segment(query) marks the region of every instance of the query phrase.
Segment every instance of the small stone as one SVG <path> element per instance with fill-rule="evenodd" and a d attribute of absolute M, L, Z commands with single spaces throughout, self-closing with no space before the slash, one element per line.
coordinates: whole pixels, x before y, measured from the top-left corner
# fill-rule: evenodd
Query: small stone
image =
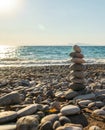
<path fill-rule="evenodd" d="M 101 109 L 105 111 L 105 106 L 101 108 Z"/>
<path fill-rule="evenodd" d="M 61 126 L 61 125 L 60 121 L 55 121 L 53 125 L 53 128 L 54 130 Z"/>
<path fill-rule="evenodd" d="M 41 125 L 40 130 L 53 130 L 52 127 L 52 123 L 49 121 L 47 121 Z"/>
<path fill-rule="evenodd" d="M 66 93 L 65 91 L 65 95 L 64 93 L 66 99 L 71 99 L 77 96 L 79 94 L 77 92 L 72 90 L 73 89 L 69 89 Z"/>
<path fill-rule="evenodd" d="M 18 84 L 21 86 L 30 86 L 30 82 L 27 80 L 21 80 L 21 82 L 20 80 Z"/>
<path fill-rule="evenodd" d="M 91 108 L 96 106 L 96 107 L 100 108 L 104 106 L 104 103 L 100 101 L 95 101 L 97 102 L 92 102 L 88 104 L 88 108 Z"/>
<path fill-rule="evenodd" d="M 0 112 L 0 124 L 6 123 L 12 121 L 17 118 L 17 113 L 14 111 L 3 111 L 5 112 Z"/>
<path fill-rule="evenodd" d="M 28 97 L 27 97 L 24 102 L 26 104 L 32 104 L 33 102 L 32 98 Z"/>
<path fill-rule="evenodd" d="M 42 97 L 39 95 L 38 95 L 35 100 L 35 103 L 40 103 L 42 101 Z"/>
<path fill-rule="evenodd" d="M 39 111 L 35 114 L 38 115 L 41 120 L 45 115 L 45 113 L 41 111 Z"/>
<path fill-rule="evenodd" d="M 84 60 L 80 58 L 73 58 L 72 57 L 71 62 L 79 64 L 85 63 L 85 60 Z"/>
<path fill-rule="evenodd" d="M 93 114 L 100 115 L 104 115 L 105 117 L 105 111 L 101 109 L 97 109 L 93 111 Z"/>
<path fill-rule="evenodd" d="M 80 108 L 78 106 L 72 105 L 69 105 L 65 106 L 59 111 L 63 114 L 61 115 L 66 115 L 64 116 L 69 115 L 79 114 L 80 112 Z"/>
<path fill-rule="evenodd" d="M 64 92 L 60 91 L 59 91 L 55 93 L 55 97 L 58 98 L 64 96 Z"/>
<path fill-rule="evenodd" d="M 80 53 L 81 52 L 81 48 L 77 45 L 74 45 L 73 47 L 74 51 Z"/>
<path fill-rule="evenodd" d="M 97 126 L 92 126 L 88 129 L 91 130 L 101 130 L 101 128 Z"/>
<path fill-rule="evenodd" d="M 62 126 L 67 123 L 71 123 L 71 120 L 65 116 L 61 116 L 59 119 L 60 122 Z"/>
<path fill-rule="evenodd" d="M 87 105 L 93 101 L 90 100 L 81 100 L 83 101 L 79 101 L 78 104 L 81 106 L 89 106 Z"/>
<path fill-rule="evenodd" d="M 102 89 L 98 89 L 95 91 L 95 95 L 98 96 L 103 96 L 101 95 L 105 94 L 105 89 L 100 90 Z"/>
<path fill-rule="evenodd" d="M 55 96 L 53 90 L 48 90 L 45 95 L 48 97 L 54 98 Z"/>
<path fill-rule="evenodd" d="M 16 130 L 38 130 L 38 127 L 39 123 L 37 119 L 32 116 L 24 116 L 26 117 L 22 117 L 17 121 L 16 125 L 17 123 Z"/>
<path fill-rule="evenodd" d="M 42 117 L 41 123 L 46 123 L 44 122 L 49 121 L 53 124 L 55 121 L 59 120 L 59 118 L 57 114 L 51 114 L 49 115 L 48 115 L 43 118 Z"/>
<path fill-rule="evenodd" d="M 56 108 L 54 109 L 60 110 L 60 102 L 56 101 L 55 101 L 50 104 L 51 106 L 51 108 Z"/>

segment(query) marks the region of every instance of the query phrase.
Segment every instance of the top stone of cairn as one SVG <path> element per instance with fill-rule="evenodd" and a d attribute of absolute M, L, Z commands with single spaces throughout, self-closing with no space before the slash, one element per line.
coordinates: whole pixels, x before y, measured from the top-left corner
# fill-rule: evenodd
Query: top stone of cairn
<path fill-rule="evenodd" d="M 81 52 L 81 48 L 77 45 L 74 45 L 73 48 L 74 51 L 80 53 Z"/>

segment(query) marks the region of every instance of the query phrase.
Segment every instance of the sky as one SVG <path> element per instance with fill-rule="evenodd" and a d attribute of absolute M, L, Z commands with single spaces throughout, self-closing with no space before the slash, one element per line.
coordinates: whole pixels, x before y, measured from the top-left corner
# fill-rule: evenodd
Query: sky
<path fill-rule="evenodd" d="M 105 45 L 105 0 L 0 0 L 0 45 L 72 45 L 77 43 L 81 45 Z M 2 1 L 6 1 L 3 4 Z"/>

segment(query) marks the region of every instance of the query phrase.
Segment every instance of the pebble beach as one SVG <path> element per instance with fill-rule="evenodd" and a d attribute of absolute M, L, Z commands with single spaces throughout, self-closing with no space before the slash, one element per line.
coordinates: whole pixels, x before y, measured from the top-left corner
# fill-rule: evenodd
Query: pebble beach
<path fill-rule="evenodd" d="M 90 65 L 86 65 L 86 81 L 87 81 L 85 90 L 79 91 L 73 91 L 70 87 L 70 65 L 55 66 L 25 67 L 1 67 L 0 70 L 0 130 L 15 130 L 21 123 L 25 124 L 25 128 L 17 128 L 17 130 L 28 130 L 26 126 L 29 126 L 29 122 L 31 122 L 30 129 L 34 125 L 36 130 L 44 130 L 49 129 L 47 130 L 55 129 L 60 130 L 67 129 L 67 127 L 73 128 L 73 130 L 96 130 L 90 127 L 99 127 L 99 130 L 105 130 L 105 64 L 94 64 Z M 59 129 L 63 126 L 64 128 Z M 25 117 L 25 122 L 23 121 Z"/>
<path fill-rule="evenodd" d="M 75 45 L 73 48 L 74 51 L 70 53 L 71 61 L 72 63 L 69 65 L 35 66 L 31 67 L 1 67 L 0 70 L 0 130 L 105 130 L 105 64 L 89 64 L 85 63 L 84 56 L 81 52 L 81 48 L 79 46 Z"/>

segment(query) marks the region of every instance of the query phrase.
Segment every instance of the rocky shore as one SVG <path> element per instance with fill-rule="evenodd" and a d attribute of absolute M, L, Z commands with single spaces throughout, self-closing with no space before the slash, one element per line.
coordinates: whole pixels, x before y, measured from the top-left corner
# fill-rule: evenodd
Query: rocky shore
<path fill-rule="evenodd" d="M 72 90 L 69 85 L 73 82 L 70 79 L 70 66 L 66 65 L 54 66 L 47 66 L 25 67 L 1 67 L 0 70 L 0 130 L 69 130 L 84 130 L 105 130 L 105 64 L 84 64 L 85 68 L 85 87 L 83 90 L 79 91 Z"/>

